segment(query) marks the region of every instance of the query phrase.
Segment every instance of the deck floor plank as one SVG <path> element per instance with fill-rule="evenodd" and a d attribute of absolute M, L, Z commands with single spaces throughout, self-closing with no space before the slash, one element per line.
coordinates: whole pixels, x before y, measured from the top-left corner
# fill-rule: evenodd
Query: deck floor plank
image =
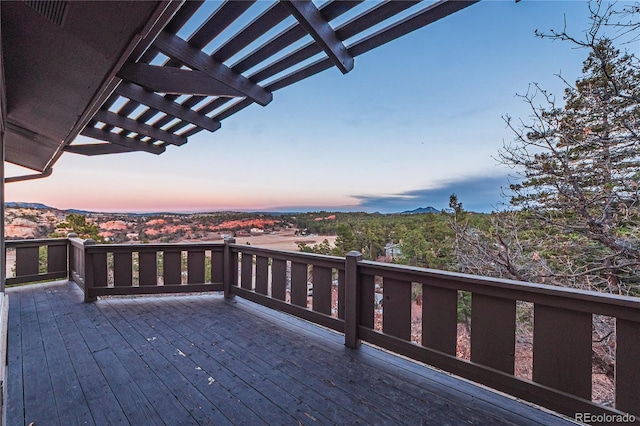
<path fill-rule="evenodd" d="M 113 354 L 117 359 L 118 363 L 126 370 L 131 379 L 137 386 L 141 394 L 150 397 L 149 402 L 157 412 L 156 423 L 161 423 L 180 425 L 197 423 L 197 421 L 175 395 L 174 391 L 166 386 L 154 371 L 167 373 L 166 368 L 156 370 L 154 365 L 149 365 L 149 359 L 148 352 L 143 349 L 139 352 L 131 345 L 135 338 L 126 334 L 131 328 L 127 325 L 120 327 L 112 323 L 116 332 L 110 333 L 104 338 L 113 350 Z M 133 424 L 133 419 L 128 418 Z"/>
<path fill-rule="evenodd" d="M 423 414 L 428 406 L 427 413 L 436 412 L 442 421 L 455 424 L 457 419 L 464 418 L 471 424 L 500 424 L 500 419 L 485 412 L 473 410 L 445 399 L 435 392 L 423 393 L 423 398 L 417 398 L 416 393 L 420 388 L 405 377 L 399 378 L 395 375 L 397 371 L 390 364 L 386 369 L 391 370 L 391 374 L 385 373 L 383 369 L 368 367 L 349 356 L 352 351 L 339 344 L 336 348 L 331 339 L 325 340 L 314 334 L 288 332 L 283 327 L 274 327 L 268 322 L 261 322 L 258 328 L 266 331 L 258 335 L 250 328 L 244 326 L 243 313 L 235 310 L 228 315 L 236 318 L 229 326 L 221 328 L 221 332 L 228 333 L 227 338 L 241 337 L 240 342 L 252 342 L 258 346 L 257 353 L 268 353 L 274 346 L 273 342 L 289 342 L 275 349 L 274 355 L 286 360 L 283 366 L 300 371 L 297 375 L 306 378 L 310 387 L 323 387 L 325 392 L 334 400 L 347 402 L 368 423 L 391 423 L 415 424 L 423 421 Z"/>
<path fill-rule="evenodd" d="M 405 370 L 411 375 L 418 375 L 429 381 L 431 385 L 427 388 L 417 388 L 421 391 L 435 393 L 440 396 L 465 405 L 476 410 L 487 411 L 494 413 L 499 417 L 517 424 L 546 424 L 549 420 L 549 412 L 542 409 L 531 410 L 531 405 L 521 401 L 510 401 L 505 404 L 505 396 L 495 392 L 476 392 L 478 385 L 462 380 L 455 376 L 426 368 L 417 362 L 392 355 L 387 352 L 363 344 L 358 351 L 347 351 L 343 344 L 344 338 L 340 333 L 326 333 L 322 329 L 307 322 L 301 322 L 292 327 L 287 315 L 273 310 L 260 307 L 249 301 L 242 301 L 237 306 L 243 310 L 247 310 L 254 315 L 258 315 L 281 328 L 298 330 L 303 329 L 312 335 L 318 335 L 324 339 L 327 347 L 334 351 L 346 350 L 349 356 L 354 358 L 357 362 L 369 365 L 374 369 L 384 371 L 392 358 L 394 365 L 400 370 L 395 370 L 395 374 L 402 378 L 401 370 Z"/>
<path fill-rule="evenodd" d="M 44 350 L 46 355 L 46 361 L 51 379 L 59 421 L 62 425 L 77 424 L 86 424 L 93 421 L 90 410 L 75 371 L 69 354 L 62 338 L 56 318 L 59 313 L 53 309 L 48 292 L 35 293 L 35 299 Z"/>
<path fill-rule="evenodd" d="M 506 404 L 504 396 L 491 392 L 477 392 L 478 386 L 461 380 L 457 377 L 442 373 L 366 345 L 362 345 L 360 349 L 353 351 L 343 347 L 343 336 L 337 333 L 322 333 L 323 345 L 310 344 L 313 348 L 329 352 L 327 356 L 335 358 L 327 364 L 331 367 L 341 365 L 340 359 L 346 355 L 346 362 L 369 366 L 372 372 L 365 377 L 356 379 L 369 382 L 374 389 L 385 389 L 385 396 L 409 410 L 420 409 L 421 401 L 428 401 L 431 406 L 440 404 L 447 415 L 470 418 L 475 416 L 474 412 L 482 412 L 490 418 L 495 418 L 494 423 L 499 419 L 518 424 L 545 424 L 548 420 L 548 413 L 538 410 L 532 413 L 530 407 L 519 402 L 513 402 Z M 247 301 L 242 301 L 238 307 L 255 315 L 259 314 L 270 324 L 277 324 L 279 329 L 286 329 L 291 326 L 285 314 L 263 308 Z M 320 329 L 307 323 L 299 325 L 312 336 L 316 336 Z M 430 382 L 428 387 L 421 386 L 411 379 L 417 374 Z M 342 377 L 344 373 L 338 370 L 337 377 Z M 489 421 L 482 416 L 477 421 Z M 454 413 L 462 408 L 463 413 Z M 397 368 L 389 368 L 390 363 Z"/>
<path fill-rule="evenodd" d="M 154 343 L 158 338 L 163 339 L 156 330 L 140 327 L 140 318 L 137 314 L 133 326 L 126 316 L 132 311 L 119 312 L 122 310 L 111 306 L 107 303 L 100 308 L 105 315 L 132 345 L 132 349 L 144 360 L 150 370 L 161 373 L 158 377 L 166 388 L 170 390 L 191 415 L 197 424 L 232 424 L 222 411 L 209 399 L 195 387 L 189 378 L 198 371 L 194 367 L 193 371 L 180 368 L 177 362 L 178 353 L 175 347 L 167 345 L 159 345 Z M 227 401 L 227 395 L 221 401 Z"/>
<path fill-rule="evenodd" d="M 37 419 L 47 419 L 48 424 L 60 424 L 58 417 L 52 383 L 45 353 L 35 300 L 35 293 L 31 293 L 20 299 L 21 316 L 19 324 L 22 328 L 22 364 L 23 376 L 25 417 L 24 422 L 28 424 Z"/>
<path fill-rule="evenodd" d="M 95 341 L 90 347 L 86 342 L 81 331 L 83 327 L 91 327 L 91 323 L 85 319 L 86 312 L 82 300 L 82 296 L 72 287 L 68 285 L 48 288 L 44 291 L 49 291 L 52 309 L 61 313 L 57 318 L 57 322 L 65 348 L 71 356 L 71 362 L 91 412 L 94 424 L 101 424 L 124 425 L 128 423 L 127 419 L 115 395 L 109 385 L 102 370 L 94 358 L 91 346 L 98 347 Z M 106 350 L 106 347 L 97 350 Z"/>
<path fill-rule="evenodd" d="M 235 372 L 230 372 L 211 355 L 198 350 L 190 339 L 177 333 L 173 328 L 159 321 L 153 321 L 149 322 L 145 316 L 136 313 L 136 303 L 127 303 L 127 311 L 135 313 L 137 320 L 135 326 L 138 331 L 151 336 L 149 341 L 166 356 L 172 359 L 174 365 L 190 380 L 191 384 L 201 392 L 229 418 L 233 423 L 244 422 L 252 424 L 270 424 L 278 419 L 282 419 L 284 413 L 273 413 L 281 410 L 276 406 L 267 403 L 263 395 L 256 392 L 241 381 L 237 379 Z M 243 401 L 249 401 L 259 409 L 253 410 Z"/>
<path fill-rule="evenodd" d="M 157 339 L 155 329 L 148 333 L 142 334 L 128 322 L 126 311 L 123 316 L 107 303 L 101 309 L 126 340 L 130 343 L 135 355 L 144 359 L 150 370 L 154 372 L 164 387 L 173 394 L 175 398 L 188 412 L 196 424 L 214 424 L 218 425 L 231 424 L 229 420 L 217 407 L 192 385 L 190 381 L 182 374 L 176 366 L 175 359 L 176 352 L 172 350 L 167 357 L 156 347 L 150 343 Z M 184 422 L 174 423 L 172 424 L 185 424 L 189 422 L 185 418 Z M 108 314 L 110 309 L 113 314 Z M 171 424 L 168 418 L 167 423 Z"/>
<path fill-rule="evenodd" d="M 20 325 L 21 314 L 20 299 L 15 296 L 9 303 L 8 346 L 7 354 L 8 356 L 8 364 L 14 367 L 7 370 L 8 393 L 7 414 L 7 418 L 14 420 L 14 424 L 24 424 L 24 418 L 23 376 L 22 367 L 22 328 Z"/>
<path fill-rule="evenodd" d="M 200 349 L 212 354 L 225 366 L 236 373 L 250 386 L 263 395 L 267 395 L 269 400 L 283 409 L 303 424 L 311 420 L 318 421 L 324 424 L 343 422 L 351 417 L 346 410 L 329 410 L 326 404 L 332 402 L 328 398 L 307 387 L 301 386 L 293 377 L 284 375 L 276 368 L 276 364 L 279 360 L 269 363 L 270 358 L 267 352 L 261 353 L 261 357 L 257 357 L 251 352 L 243 349 L 231 340 L 220 337 L 215 331 L 219 324 L 211 324 L 200 318 L 197 328 L 192 321 L 174 322 L 176 331 L 190 335 L 194 344 Z M 141 308 L 151 315 L 156 315 L 156 321 L 164 321 L 163 318 L 170 318 L 177 312 L 173 310 L 166 310 L 162 303 L 151 305 L 142 302 Z M 313 391 L 312 397 L 316 403 L 320 402 L 321 411 L 305 402 Z M 154 308 L 149 312 L 150 306 Z"/>
<path fill-rule="evenodd" d="M 273 377 L 275 372 L 282 373 L 286 378 L 283 386 L 290 386 L 295 382 L 298 386 L 300 394 L 307 398 L 311 397 L 316 404 L 321 401 L 318 411 L 324 412 L 328 408 L 326 402 L 339 401 L 338 410 L 333 410 L 333 421 L 353 423 L 396 423 L 400 418 L 393 418 L 367 400 L 336 386 L 334 377 L 325 374 L 315 375 L 312 370 L 327 371 L 322 358 L 311 355 L 309 356 L 322 364 L 318 365 L 312 364 L 308 370 L 299 365 L 298 357 L 284 356 L 280 346 L 273 348 L 274 336 L 268 336 L 270 332 L 260 327 L 246 329 L 242 326 L 238 331 L 233 324 L 208 323 L 207 317 L 202 315 L 205 307 L 196 303 L 185 303 L 185 309 L 193 309 L 192 313 L 194 321 L 189 321 L 184 324 L 203 324 L 202 329 L 216 330 L 220 333 L 218 338 L 225 342 L 238 341 L 239 345 L 236 351 L 238 357 L 244 357 L 249 353 L 266 361 L 265 371 L 269 371 L 269 377 Z M 287 336 L 279 335 L 276 339 L 288 338 L 293 346 L 310 347 L 314 344 L 309 342 L 299 335 L 291 335 Z M 233 321 L 237 324 L 243 323 L 241 318 L 239 322 Z M 165 315 L 172 315 L 169 311 Z M 227 348 L 228 353 L 232 348 Z"/>
<path fill-rule="evenodd" d="M 37 424 L 216 424 L 443 424 L 574 424 L 568 420 L 367 345 L 355 350 L 345 348 L 342 335 L 241 299 L 229 304 L 219 295 L 106 298 L 90 304 L 83 303 L 81 291 L 72 283 L 58 282 L 9 290 L 8 425 L 23 425 L 35 420 Z"/>

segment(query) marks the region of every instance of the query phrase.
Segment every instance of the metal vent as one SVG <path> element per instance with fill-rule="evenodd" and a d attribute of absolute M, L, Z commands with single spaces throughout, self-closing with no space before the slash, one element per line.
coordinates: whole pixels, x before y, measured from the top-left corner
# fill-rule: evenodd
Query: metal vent
<path fill-rule="evenodd" d="M 67 6 L 67 1 L 45 0 L 23 0 L 27 5 L 59 26 L 63 26 L 64 19 L 66 14 Z"/>

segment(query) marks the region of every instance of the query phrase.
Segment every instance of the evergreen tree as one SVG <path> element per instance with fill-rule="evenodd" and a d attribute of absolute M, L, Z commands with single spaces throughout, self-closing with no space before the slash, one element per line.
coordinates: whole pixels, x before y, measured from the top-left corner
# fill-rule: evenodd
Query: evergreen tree
<path fill-rule="evenodd" d="M 559 279 L 580 280 L 588 278 L 593 285 L 614 293 L 628 293 L 637 283 L 636 273 L 640 264 L 639 190 L 640 166 L 640 74 L 635 56 L 621 53 L 608 38 L 603 38 L 596 41 L 583 67 L 584 76 L 564 92 L 565 107 L 558 107 L 550 95 L 536 86 L 536 93 L 525 97 L 532 107 L 535 119 L 532 124 L 514 128 L 516 141 L 499 152 L 501 161 L 517 170 L 522 180 L 510 186 L 515 195 L 510 200 L 512 205 L 526 212 L 552 235 L 557 235 L 564 241 L 568 235 L 575 240 L 569 247 L 570 267 L 557 273 Z M 548 106 L 535 107 L 534 100 L 536 95 L 542 95 Z"/>

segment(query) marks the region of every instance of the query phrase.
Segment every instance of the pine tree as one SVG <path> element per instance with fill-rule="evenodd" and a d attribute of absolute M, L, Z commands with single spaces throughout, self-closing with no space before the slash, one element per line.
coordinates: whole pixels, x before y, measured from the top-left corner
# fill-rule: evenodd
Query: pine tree
<path fill-rule="evenodd" d="M 514 194 L 510 201 L 513 206 L 526 212 L 552 235 L 558 236 L 572 261 L 565 271 L 556 271 L 559 279 L 579 280 L 588 279 L 592 285 L 613 293 L 628 293 L 637 283 L 636 275 L 640 264 L 640 212 L 639 208 L 640 148 L 640 76 L 635 57 L 617 51 L 610 39 L 604 38 L 597 41 L 583 65 L 583 77 L 565 91 L 565 107 L 558 107 L 550 95 L 536 85 L 535 93 L 523 96 L 531 106 L 535 118 L 531 124 L 517 128 L 507 121 L 517 135 L 515 141 L 500 152 L 500 158 L 503 163 L 516 169 L 522 180 L 510 186 Z M 541 94 L 548 106 L 536 107 L 534 102 Z"/>

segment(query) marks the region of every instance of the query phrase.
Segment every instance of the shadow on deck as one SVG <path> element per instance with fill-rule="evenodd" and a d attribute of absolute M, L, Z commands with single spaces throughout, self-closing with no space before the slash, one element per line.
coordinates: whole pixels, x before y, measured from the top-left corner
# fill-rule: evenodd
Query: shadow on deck
<path fill-rule="evenodd" d="M 342 335 L 241 299 L 229 304 L 218 294 L 155 297 L 107 298 L 92 304 L 82 303 L 83 294 L 73 283 L 57 282 L 9 290 L 8 424 L 128 424 L 413 424 L 571 424 L 567 420 L 469 383 L 366 345 L 357 350 L 345 348 Z"/>

